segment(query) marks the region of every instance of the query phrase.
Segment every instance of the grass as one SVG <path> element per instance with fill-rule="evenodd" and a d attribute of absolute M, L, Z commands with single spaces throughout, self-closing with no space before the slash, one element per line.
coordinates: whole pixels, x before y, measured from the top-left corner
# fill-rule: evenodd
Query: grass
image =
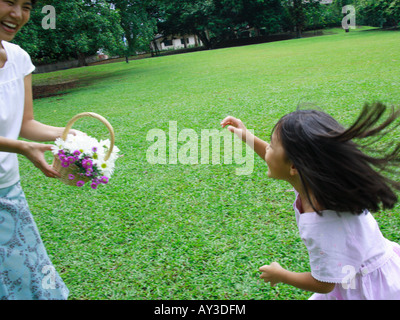
<path fill-rule="evenodd" d="M 61 127 L 75 114 L 86 111 L 98 112 L 109 120 L 116 131 L 116 145 L 123 151 L 110 185 L 95 191 L 64 186 L 56 180 L 48 180 L 24 158 L 20 157 L 21 178 L 23 186 L 49 255 L 70 290 L 70 299 L 247 299 L 268 300 L 307 299 L 311 294 L 283 284 L 273 288 L 259 280 L 258 267 L 275 261 L 292 271 L 302 272 L 309 271 L 307 252 L 299 237 L 292 207 L 294 196 L 285 182 L 266 179 L 266 164 L 255 156 L 253 174 L 239 176 L 234 173 L 240 164 L 149 164 L 145 154 L 153 142 L 145 140 L 150 129 L 159 128 L 168 133 L 168 121 L 177 121 L 178 132 L 186 128 L 192 129 L 200 136 L 202 129 L 220 129 L 219 123 L 227 114 L 238 117 L 261 138 L 268 139 L 272 127 L 281 116 L 295 109 L 300 102 L 315 103 L 345 124 L 349 124 L 357 115 L 364 102 L 381 101 L 396 105 L 400 100 L 400 33 L 392 31 L 352 31 L 348 34 L 336 29 L 331 35 L 132 61 L 62 71 L 34 76 L 34 85 L 78 80 L 83 85 L 57 96 L 35 100 L 35 116 L 38 121 Z M 395 209 L 376 214 L 384 236 L 399 243 L 400 208 L 398 204 Z M 81 119 L 73 126 L 95 137 L 107 137 L 107 129 L 93 119 Z"/>

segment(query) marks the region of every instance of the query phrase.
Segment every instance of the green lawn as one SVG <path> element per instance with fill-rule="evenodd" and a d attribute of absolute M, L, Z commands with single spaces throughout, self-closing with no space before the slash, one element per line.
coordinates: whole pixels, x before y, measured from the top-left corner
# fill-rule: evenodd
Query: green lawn
<path fill-rule="evenodd" d="M 400 33 L 393 31 L 351 31 L 348 35 L 342 30 L 336 30 L 331 35 L 132 61 L 81 68 L 34 76 L 34 84 L 54 83 L 78 79 L 82 84 L 63 95 L 35 100 L 35 116 L 38 121 L 57 126 L 64 126 L 71 117 L 80 112 L 89 111 L 99 113 L 108 119 L 116 131 L 116 143 L 123 156 L 118 160 L 116 171 L 109 185 L 95 190 L 74 188 L 46 178 L 21 156 L 20 166 L 23 186 L 49 255 L 70 290 L 70 299 L 251 299 L 264 300 L 307 299 L 311 294 L 282 284 L 272 288 L 259 280 L 258 267 L 276 261 L 286 268 L 298 272 L 309 271 L 307 252 L 298 234 L 292 206 L 294 195 L 287 183 L 267 179 L 265 162 L 254 157 L 254 171 L 249 175 L 236 175 L 234 170 L 244 165 L 237 164 L 149 164 L 145 154 L 153 142 L 145 140 L 149 131 L 158 127 L 168 133 L 169 121 L 177 121 L 177 130 L 192 129 L 200 136 L 202 129 L 220 129 L 219 123 L 227 114 L 238 117 L 261 138 L 268 139 L 272 127 L 281 116 L 295 109 L 299 103 L 314 103 L 348 125 L 357 115 L 364 102 L 379 100 L 391 104 L 400 104 Z M 385 236 L 400 243 L 400 204 L 395 209 L 375 215 Z M 107 137 L 107 129 L 95 120 L 81 119 L 74 127 L 96 137 Z"/>

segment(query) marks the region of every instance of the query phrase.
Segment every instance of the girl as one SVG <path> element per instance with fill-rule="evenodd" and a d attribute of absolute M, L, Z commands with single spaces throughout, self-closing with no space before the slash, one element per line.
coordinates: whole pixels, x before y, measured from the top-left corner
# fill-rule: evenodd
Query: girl
<path fill-rule="evenodd" d="M 353 139 L 375 138 L 375 142 L 388 132 L 391 125 L 400 126 L 396 121 L 400 116 L 400 110 L 394 111 L 382 124 L 377 125 L 387 109 L 383 104 L 377 103 L 372 105 L 365 105 L 359 117 L 350 128 L 345 129 L 326 113 L 314 110 L 299 110 L 282 117 L 274 127 L 270 145 L 251 134 L 240 120 L 230 116 L 221 121 L 222 128 L 228 125 L 229 130 L 237 135 L 254 148 L 255 152 L 265 160 L 268 166 L 268 177 L 287 181 L 294 187 L 296 198 L 293 206 L 301 238 L 308 250 L 311 272 L 303 273 L 289 272 L 276 262 L 260 267 L 261 278 L 273 285 L 282 282 L 309 291 L 315 292 L 310 299 L 315 300 L 335 299 L 339 300 L 360 299 L 400 299 L 400 246 L 384 238 L 371 212 L 394 207 L 397 199 L 394 189 L 400 190 L 400 183 L 391 180 L 381 174 L 384 169 L 398 175 L 400 144 L 398 140 L 392 141 L 392 150 L 389 154 L 372 157 L 361 151 L 362 147 L 356 144 Z"/>
<path fill-rule="evenodd" d="M 51 146 L 43 144 L 18 140 L 19 136 L 30 140 L 41 141 L 53 141 L 62 134 L 63 128 L 48 126 L 34 120 L 33 113 L 32 88 L 32 78 L 31 74 L 34 69 L 29 55 L 17 45 L 9 43 L 20 29 L 27 23 L 30 17 L 30 11 L 37 0 L 0 0 L 0 299 L 67 299 L 68 290 L 50 262 L 29 209 L 19 181 L 19 174 L 17 154 L 24 155 L 39 169 L 48 177 L 59 177 L 58 172 L 45 162 L 44 151 L 51 151 Z"/>

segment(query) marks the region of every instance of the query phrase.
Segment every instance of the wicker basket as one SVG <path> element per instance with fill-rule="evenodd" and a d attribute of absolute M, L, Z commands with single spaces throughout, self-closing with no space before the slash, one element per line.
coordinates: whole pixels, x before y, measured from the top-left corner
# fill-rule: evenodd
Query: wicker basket
<path fill-rule="evenodd" d="M 65 185 L 76 186 L 78 181 L 82 181 L 86 182 L 90 181 L 90 178 L 84 175 L 83 176 L 78 174 L 78 167 L 74 165 L 70 165 L 70 166 L 66 168 L 61 166 L 61 162 L 56 154 L 52 165 L 55 170 L 59 172 L 61 177 L 57 178 L 62 181 Z M 67 124 L 60 139 L 62 139 L 65 141 L 70 130 L 73 124 L 79 119 L 85 117 L 91 117 L 99 120 L 106 126 L 109 131 L 111 139 L 110 140 L 110 147 L 105 157 L 105 160 L 108 160 L 113 150 L 115 139 L 114 131 L 110 123 L 103 117 L 95 113 L 88 112 L 78 114 L 71 119 Z M 73 174 L 76 177 L 73 180 L 69 179 L 69 174 Z"/>

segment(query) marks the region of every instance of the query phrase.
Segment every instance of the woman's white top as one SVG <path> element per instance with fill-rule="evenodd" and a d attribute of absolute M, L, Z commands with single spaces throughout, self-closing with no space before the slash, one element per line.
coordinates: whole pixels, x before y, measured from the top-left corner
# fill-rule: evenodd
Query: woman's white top
<path fill-rule="evenodd" d="M 17 140 L 20 133 L 24 110 L 25 98 L 24 78 L 28 75 L 33 72 L 35 68 L 28 53 L 17 45 L 4 41 L 0 41 L 7 54 L 7 60 L 4 66 L 0 70 L 0 136 L 11 139 Z M 17 154 L 14 153 L 0 152 L 0 188 L 5 188 L 11 186 L 20 180 Z"/>

